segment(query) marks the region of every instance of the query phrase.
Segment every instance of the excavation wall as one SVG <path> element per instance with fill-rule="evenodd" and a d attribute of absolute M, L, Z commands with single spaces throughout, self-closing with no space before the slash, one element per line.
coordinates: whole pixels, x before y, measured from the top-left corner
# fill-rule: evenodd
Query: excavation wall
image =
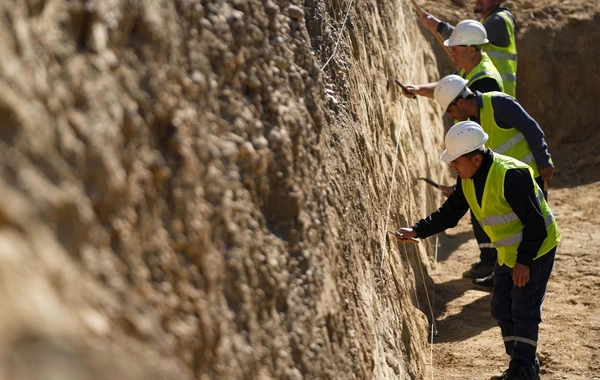
<path fill-rule="evenodd" d="M 24 1 L 3 2 L 0 6 L 0 190 L 0 277 L 4 285 L 0 318 L 0 373 L 7 378 L 37 378 L 49 372 L 62 379 L 205 378 L 420 378 L 426 371 L 428 261 L 425 254 L 431 243 L 404 247 L 389 241 L 387 233 L 434 208 L 441 198 L 416 177 L 425 175 L 439 180 L 443 169 L 438 160 L 442 133 L 439 111 L 427 100 L 412 101 L 385 87 L 389 75 L 411 83 L 436 79 L 436 59 L 418 28 L 410 3 L 245 1 L 221 2 L 179 1 Z"/>

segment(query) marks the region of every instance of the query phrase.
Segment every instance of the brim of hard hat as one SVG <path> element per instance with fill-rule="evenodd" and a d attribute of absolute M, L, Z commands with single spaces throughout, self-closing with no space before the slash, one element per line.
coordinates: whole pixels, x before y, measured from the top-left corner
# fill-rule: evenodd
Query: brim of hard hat
<path fill-rule="evenodd" d="M 448 163 L 454 160 L 460 156 L 461 155 L 452 155 L 447 152 L 447 150 L 444 150 L 440 156 L 441 160 L 447 163 Z"/>
<path fill-rule="evenodd" d="M 446 114 L 449 107 L 452 102 L 451 100 L 450 102 L 447 102 L 449 103 L 444 106 L 446 107 L 443 107 L 443 111 L 445 115 Z"/>
<path fill-rule="evenodd" d="M 440 157 L 442 161 L 448 163 L 467 153 L 472 152 L 481 148 L 485 143 L 488 139 L 488 135 L 486 134 L 484 142 L 483 142 L 478 146 L 468 151 L 456 154 L 449 154 L 446 148 L 442 153 Z"/>
<path fill-rule="evenodd" d="M 450 47 L 453 46 L 462 46 L 465 44 L 461 43 L 455 42 L 450 41 L 450 39 L 448 39 L 443 42 L 443 45 Z M 490 41 L 486 38 L 481 44 L 470 44 L 473 45 L 482 45 L 489 42 Z M 466 45 L 469 46 L 471 45 Z"/>

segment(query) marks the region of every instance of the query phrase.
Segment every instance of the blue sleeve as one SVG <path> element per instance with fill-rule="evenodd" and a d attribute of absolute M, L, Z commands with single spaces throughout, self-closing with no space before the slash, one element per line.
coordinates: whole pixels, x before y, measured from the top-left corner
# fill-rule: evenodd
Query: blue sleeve
<path fill-rule="evenodd" d="M 455 27 L 446 22 L 442 21 L 438 24 L 437 30 L 440 35 L 445 39 L 448 39 L 452 33 Z"/>
<path fill-rule="evenodd" d="M 510 44 L 510 39 L 505 20 L 501 16 L 497 14 L 493 14 L 488 18 L 484 24 L 483 24 L 485 28 L 487 33 L 487 37 L 491 44 L 496 46 L 503 47 L 508 47 Z"/>
<path fill-rule="evenodd" d="M 551 165 L 551 156 L 548 150 L 548 146 L 545 140 L 543 131 L 539 125 L 522 107 L 515 99 L 509 96 L 498 95 L 492 98 L 492 102 L 494 110 L 494 118 L 497 125 L 502 128 L 506 129 L 515 128 L 523 134 L 527 142 L 537 164 L 540 169 L 546 168 Z"/>

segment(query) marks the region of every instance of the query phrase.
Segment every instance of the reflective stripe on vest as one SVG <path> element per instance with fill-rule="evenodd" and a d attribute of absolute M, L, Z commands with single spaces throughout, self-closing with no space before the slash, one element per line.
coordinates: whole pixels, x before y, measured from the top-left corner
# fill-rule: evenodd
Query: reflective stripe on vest
<path fill-rule="evenodd" d="M 520 160 L 525 163 L 531 166 L 534 162 L 534 157 L 532 153 L 531 153 L 526 156 L 521 158 Z"/>
<path fill-rule="evenodd" d="M 503 81 L 503 84 L 508 81 L 509 82 L 516 82 L 516 74 L 504 73 L 502 73 L 500 74 Z M 514 98 L 514 95 L 512 95 L 507 93 L 507 94 L 513 96 Z"/>
<path fill-rule="evenodd" d="M 522 240 L 522 232 L 519 232 L 519 233 L 501 240 L 499 240 L 493 243 L 493 244 L 496 248 L 508 246 L 520 243 Z M 545 226 L 547 227 L 555 221 L 554 216 L 551 212 L 551 214 L 547 216 L 544 218 Z"/>
<path fill-rule="evenodd" d="M 498 153 L 502 154 L 525 139 L 524 134 L 520 133 L 511 138 L 503 144 L 496 147 L 493 150 Z"/>
<path fill-rule="evenodd" d="M 517 60 L 517 54 L 513 54 L 504 52 L 496 51 L 486 51 L 486 53 L 490 58 L 493 61 L 497 59 L 512 60 Z"/>
<path fill-rule="evenodd" d="M 519 218 L 516 213 L 512 211 L 503 215 L 491 216 L 486 217 L 488 218 L 484 218 L 479 222 L 483 226 L 495 226 L 501 224 L 513 222 Z M 544 193 L 540 192 L 537 197 L 538 204 L 541 204 L 544 197 Z M 551 212 L 549 216 L 554 217 Z M 548 227 L 548 223 L 546 223 L 546 227 Z M 551 219 L 550 223 L 553 221 Z"/>

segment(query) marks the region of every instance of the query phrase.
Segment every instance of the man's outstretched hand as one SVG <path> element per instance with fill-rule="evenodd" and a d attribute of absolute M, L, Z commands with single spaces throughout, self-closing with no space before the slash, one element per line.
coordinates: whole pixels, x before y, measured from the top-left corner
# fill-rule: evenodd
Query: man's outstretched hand
<path fill-rule="evenodd" d="M 422 16 L 420 18 L 421 23 L 425 26 L 424 27 L 431 31 L 436 32 L 437 30 L 438 25 L 440 24 L 440 20 L 430 14 L 426 12 L 424 12 Z"/>
<path fill-rule="evenodd" d="M 454 186 L 439 185 L 439 189 L 442 193 L 444 196 L 448 197 L 452 194 L 454 190 Z"/>
<path fill-rule="evenodd" d="M 415 231 L 411 228 L 399 228 L 395 233 L 396 240 L 401 242 L 405 242 L 413 240 L 416 236 L 416 231 Z"/>

